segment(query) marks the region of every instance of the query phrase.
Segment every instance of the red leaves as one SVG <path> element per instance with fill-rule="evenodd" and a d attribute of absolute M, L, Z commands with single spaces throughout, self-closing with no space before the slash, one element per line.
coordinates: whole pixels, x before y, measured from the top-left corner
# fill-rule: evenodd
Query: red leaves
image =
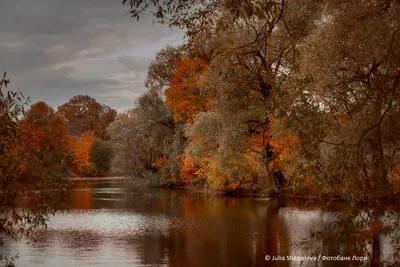
<path fill-rule="evenodd" d="M 20 124 L 23 136 L 24 143 L 25 147 L 25 149 L 29 150 L 35 153 L 35 152 L 39 152 L 40 149 L 42 144 L 45 137 L 45 133 L 41 130 L 37 129 L 33 124 L 26 122 L 21 122 Z"/>
<path fill-rule="evenodd" d="M 91 130 L 95 135 L 95 136 L 102 139 L 106 137 L 105 128 L 114 120 L 117 115 L 116 110 L 104 105 L 99 104 L 95 99 L 90 97 L 86 95 L 79 95 L 72 97 L 69 101 L 58 108 L 58 114 L 62 115 L 65 119 L 67 123 L 68 132 L 73 136 L 79 136 L 85 131 Z"/>
<path fill-rule="evenodd" d="M 181 179 L 184 183 L 189 184 L 193 177 L 197 176 L 199 175 L 201 171 L 200 167 L 196 164 L 189 158 L 184 156 L 180 156 L 180 159 L 182 167 L 180 177 L 181 175 Z"/>
<path fill-rule="evenodd" d="M 66 144 L 69 137 L 67 131 L 65 122 L 62 117 L 56 114 L 52 108 L 43 102 L 39 102 L 32 105 L 30 109 L 27 111 L 25 116 L 23 120 L 25 125 L 30 124 L 32 125 L 34 131 L 40 131 L 41 134 L 37 135 L 42 138 L 40 145 L 40 149 L 48 158 L 52 158 L 52 155 L 56 154 L 59 155 L 65 155 L 67 150 Z"/>

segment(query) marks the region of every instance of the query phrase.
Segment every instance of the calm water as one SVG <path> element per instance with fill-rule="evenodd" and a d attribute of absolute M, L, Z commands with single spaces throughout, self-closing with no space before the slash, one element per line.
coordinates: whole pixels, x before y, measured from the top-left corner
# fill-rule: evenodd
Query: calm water
<path fill-rule="evenodd" d="M 74 182 L 74 189 L 71 194 L 70 210 L 57 213 L 50 220 L 47 228 L 34 231 L 35 243 L 27 244 L 23 240 L 17 243 L 9 242 L 2 248 L 7 255 L 18 254 L 19 258 L 15 262 L 15 266 L 273 266 L 368 266 L 372 265 L 381 266 L 397 262 L 397 254 L 399 233 L 397 225 L 399 219 L 396 211 L 377 209 L 353 209 L 334 206 L 327 208 L 313 204 L 290 202 L 277 199 L 261 198 L 206 196 L 181 190 L 170 190 L 153 188 L 137 189 L 120 180 L 80 180 Z M 266 261 L 265 256 L 279 256 L 287 260 L 286 256 L 367 256 L 367 261 L 345 260 L 315 260 L 311 258 L 301 261 Z"/>

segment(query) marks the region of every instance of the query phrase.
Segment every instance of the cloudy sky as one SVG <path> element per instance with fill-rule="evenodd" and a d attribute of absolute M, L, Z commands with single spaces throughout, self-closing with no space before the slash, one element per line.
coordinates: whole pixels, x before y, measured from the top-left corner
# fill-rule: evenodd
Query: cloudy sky
<path fill-rule="evenodd" d="M 99 102 L 110 106 L 122 112 L 134 106 L 135 98 L 145 90 L 143 83 L 146 76 L 147 68 L 157 52 L 168 44 L 176 45 L 181 43 L 183 39 L 183 32 L 153 23 L 153 18 L 149 16 L 140 18 L 139 22 L 128 16 L 128 6 L 122 6 L 121 0 L 1 0 L 0 7 L 0 72 L 7 71 L 11 81 L 10 89 L 15 91 L 19 89 L 27 96 L 31 97 L 33 103 L 37 101 L 44 101 L 55 108 L 66 102 L 73 96 L 80 94 L 88 94 Z"/>

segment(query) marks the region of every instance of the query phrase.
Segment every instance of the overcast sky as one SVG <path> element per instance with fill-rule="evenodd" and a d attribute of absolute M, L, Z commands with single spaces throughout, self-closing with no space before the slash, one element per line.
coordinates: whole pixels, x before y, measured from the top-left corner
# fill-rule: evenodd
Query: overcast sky
<path fill-rule="evenodd" d="M 181 43 L 183 39 L 183 33 L 158 24 L 153 24 L 153 18 L 149 16 L 140 18 L 139 22 L 129 16 L 127 6 L 122 6 L 121 0 L 0 0 L 0 72 L 7 71 L 11 81 L 10 89 L 15 91 L 19 88 L 26 96 L 30 96 L 33 103 L 39 101 L 45 101 L 54 108 L 66 102 L 73 96 L 80 94 L 86 94 L 96 99 L 99 103 L 106 104 L 122 112 L 134 106 L 135 98 L 145 90 L 144 83 L 148 66 L 157 52 L 168 44 L 176 45 Z"/>

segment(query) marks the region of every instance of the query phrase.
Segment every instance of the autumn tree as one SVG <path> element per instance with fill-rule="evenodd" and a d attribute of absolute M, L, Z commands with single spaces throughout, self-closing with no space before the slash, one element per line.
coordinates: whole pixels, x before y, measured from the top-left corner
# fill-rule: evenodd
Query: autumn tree
<path fill-rule="evenodd" d="M 230 117 L 225 117 L 220 113 L 215 111 L 204 113 L 200 113 L 196 118 L 193 124 L 186 127 L 185 133 L 189 140 L 188 144 L 184 151 L 185 158 L 191 159 L 191 166 L 199 166 L 199 171 L 191 179 L 203 183 L 207 187 L 222 192 L 254 192 L 261 191 L 268 187 L 268 180 L 266 179 L 265 170 L 258 154 L 250 151 L 252 147 L 247 138 L 247 126 L 239 120 L 234 114 L 233 109 Z"/>
<path fill-rule="evenodd" d="M 172 143 L 167 156 L 165 155 L 159 158 L 156 163 L 159 169 L 161 178 L 161 183 L 170 185 L 186 183 L 190 180 L 186 174 L 191 173 L 188 162 L 183 155 L 183 151 L 187 143 L 187 139 L 184 133 L 183 127 L 185 123 L 191 123 L 196 114 L 200 112 L 208 109 L 211 102 L 211 93 L 204 90 L 199 86 L 198 80 L 206 68 L 205 61 L 192 55 L 185 46 L 167 47 L 157 53 L 156 58 L 150 65 L 146 82 L 146 86 L 150 92 L 155 91 L 158 93 L 161 99 L 165 99 L 167 105 L 166 109 L 169 114 L 172 110 L 175 119 L 169 124 L 173 130 Z"/>
<path fill-rule="evenodd" d="M 157 53 L 154 60 L 149 64 L 145 85 L 148 90 L 154 90 L 158 92 L 162 97 L 165 90 L 170 87 L 171 83 L 171 79 L 172 75 L 176 72 L 176 63 L 181 60 L 181 59 L 185 53 L 184 47 L 177 47 L 167 46 L 161 50 Z"/>
<path fill-rule="evenodd" d="M 400 45 L 399 26 L 400 4 L 395 1 L 378 1 L 338 1 L 334 2 L 324 1 L 325 7 L 324 14 L 328 21 L 320 20 L 319 28 L 314 30 L 307 40 L 307 46 L 301 50 L 301 73 L 308 81 L 307 92 L 302 92 L 303 99 L 314 105 L 314 112 L 310 108 L 314 123 L 310 124 L 300 109 L 309 104 L 303 103 L 294 109 L 294 116 L 291 120 L 293 132 L 296 127 L 313 138 L 315 147 L 318 143 L 314 161 L 322 174 L 314 176 L 324 181 L 336 192 L 340 191 L 347 197 L 352 199 L 375 198 L 391 196 L 395 193 L 393 186 L 400 180 L 399 165 L 399 113 Z"/>
<path fill-rule="evenodd" d="M 115 118 L 117 114 L 116 110 L 104 105 L 99 104 L 96 100 L 86 95 L 79 95 L 73 97 L 66 103 L 58 107 L 57 113 L 61 115 L 66 121 L 67 127 L 69 134 L 73 136 L 77 136 L 81 135 L 84 131 L 92 131 L 96 137 L 100 138 L 105 139 L 107 138 L 106 134 L 105 129 Z"/>
<path fill-rule="evenodd" d="M 190 122 L 184 127 L 180 149 L 172 149 L 190 170 L 193 165 L 201 171 L 186 172 L 198 176 L 214 188 L 222 190 L 251 187 L 264 183 L 261 175 L 266 175 L 273 190 L 278 192 L 284 189 L 293 194 L 344 197 L 352 199 L 399 197 L 399 135 L 398 129 L 399 105 L 399 3 L 395 1 L 378 0 L 370 1 L 242 1 L 220 0 L 162 1 L 131 0 L 122 2 L 129 4 L 131 16 L 138 18 L 146 11 L 150 11 L 159 22 L 186 29 L 187 39 L 183 56 L 179 60 L 166 63 L 173 65 L 163 77 L 167 103 L 176 117 L 175 134 L 181 130 L 180 124 Z M 207 62 L 206 68 L 193 63 L 197 60 Z"/>
<path fill-rule="evenodd" d="M 196 123 L 193 119 L 197 114 L 203 119 L 216 117 L 221 120 L 222 127 L 230 129 L 231 138 L 229 134 L 222 139 L 222 143 L 211 145 L 223 148 L 228 148 L 227 144 L 241 135 L 245 141 L 247 134 L 256 133 L 259 129 L 254 130 L 254 124 L 258 127 L 265 130 L 265 134 L 260 138 L 264 139 L 273 109 L 269 103 L 272 89 L 279 86 L 279 82 L 284 79 L 282 68 L 284 61 L 289 69 L 289 63 L 293 57 L 293 42 L 275 36 L 289 36 L 291 31 L 287 28 L 301 21 L 296 20 L 299 16 L 293 18 L 287 17 L 287 22 L 282 22 L 285 7 L 283 3 L 268 1 L 264 3 L 259 2 L 213 1 L 184 1 L 171 1 L 164 8 L 159 1 L 155 1 L 156 5 L 160 4 L 157 15 L 162 21 L 165 17 L 171 26 L 185 27 L 189 36 L 189 52 L 197 57 L 188 57 L 176 63 L 175 71 L 171 77 L 170 87 L 166 91 L 167 103 L 173 110 L 176 121 Z M 280 172 L 270 169 L 269 163 L 272 152 L 268 150 L 270 146 L 265 145 L 257 152 L 261 155 L 275 191 L 279 190 L 275 174 Z M 143 10 L 148 8 L 147 1 L 130 1 L 132 15 L 138 17 Z M 241 157 L 240 150 L 245 150 L 239 146 L 231 150 L 232 156 Z M 240 179 L 240 175 L 233 174 L 230 182 Z M 202 139 L 202 134 L 195 134 L 191 139 Z M 206 59 L 209 66 L 206 70 L 202 59 Z M 192 5 L 197 5 L 199 9 L 191 10 Z M 220 128 L 217 136 L 223 136 Z M 268 49 L 275 45 L 277 49 Z M 194 20 L 186 20 L 189 16 Z M 195 19 L 198 23 L 191 24 Z M 221 156 L 227 152 L 221 151 Z M 212 102 L 210 98 L 217 98 Z M 241 129 L 248 129 L 243 133 Z M 208 150 L 208 145 L 203 148 Z M 172 16 L 163 17 L 167 14 Z M 201 113 L 207 113 L 211 116 Z M 216 166 L 225 166 L 221 164 Z"/>
<path fill-rule="evenodd" d="M 158 52 L 154 61 L 150 64 L 145 84 L 148 90 L 144 95 L 138 98 L 137 106 L 133 109 L 125 116 L 109 127 L 112 138 L 112 143 L 115 149 L 116 153 L 112 164 L 115 169 L 138 176 L 148 174 L 152 177 L 159 177 L 153 180 L 157 183 L 173 185 L 182 182 L 181 174 L 182 162 L 180 157 L 186 144 L 186 138 L 183 133 L 183 122 L 174 121 L 170 107 L 165 102 L 166 97 L 165 91 L 171 87 L 172 77 L 177 71 L 176 67 L 187 52 L 184 47 L 174 47 L 168 46 Z M 138 144 L 138 147 L 133 150 L 133 144 Z M 181 99 L 184 99 L 184 94 L 181 90 Z M 177 98 L 174 103 L 179 103 Z M 152 133 L 146 133 L 146 129 Z M 120 138 L 124 134 L 125 138 Z M 156 139 L 161 137 L 161 141 Z M 136 163 L 139 159 L 140 164 Z M 127 142 L 130 137 L 131 141 Z M 133 161 L 130 163 L 129 158 Z M 138 151 L 134 153 L 131 151 Z"/>
<path fill-rule="evenodd" d="M 171 26 L 181 28 L 187 28 L 190 33 L 194 34 L 198 32 L 200 28 L 207 24 L 210 21 L 212 21 L 213 14 L 218 10 L 222 3 L 222 1 L 218 0 L 207 1 L 203 0 L 175 0 L 166 2 L 158 0 L 123 0 L 122 3 L 126 4 L 130 7 L 129 11 L 132 17 L 139 19 L 143 14 L 145 12 L 149 12 L 161 23 L 165 23 Z M 194 11 L 193 9 L 194 5 L 198 7 Z"/>
<path fill-rule="evenodd" d="M 209 133 L 217 136 L 211 143 L 211 149 L 201 143 L 196 150 L 195 143 L 189 144 L 189 152 L 197 151 L 197 159 L 201 160 L 202 151 L 213 154 L 220 150 L 219 166 L 229 166 L 220 162 L 224 157 L 231 156 L 229 162 L 240 162 L 240 158 L 244 159 L 248 157 L 264 165 L 264 174 L 268 177 L 273 190 L 279 192 L 283 187 L 284 178 L 278 165 L 272 164 L 274 160 L 282 156 L 283 150 L 273 149 L 270 128 L 272 124 L 273 118 L 281 107 L 280 101 L 286 101 L 282 96 L 282 89 L 286 84 L 287 79 L 297 68 L 296 57 L 297 51 L 296 46 L 308 33 L 307 29 L 316 21 L 312 14 L 317 8 L 312 5 L 307 5 L 299 12 L 298 8 L 299 3 L 293 1 L 283 6 L 283 3 L 274 3 L 266 1 L 270 6 L 259 6 L 263 11 L 248 14 L 245 12 L 237 14 L 227 10 L 217 23 L 221 27 L 211 26 L 204 31 L 208 34 L 191 39 L 197 43 L 191 46 L 201 53 L 208 53 L 212 55 L 207 69 L 200 80 L 202 87 L 206 90 L 216 92 L 208 114 L 198 114 L 199 122 L 194 121 L 193 128 L 186 129 L 190 138 L 208 140 L 202 129 L 210 129 L 216 127 L 214 132 Z M 232 174 L 226 183 L 251 184 L 265 184 L 258 174 L 253 176 L 253 182 L 238 182 L 247 175 L 241 174 Z M 296 25 L 304 27 L 303 32 L 294 32 L 290 29 Z M 230 170 L 225 170 L 220 172 L 229 174 Z M 234 8 L 240 10 L 240 5 Z M 255 9 L 259 8 L 255 2 Z"/>
<path fill-rule="evenodd" d="M 194 116 L 200 112 L 205 112 L 209 109 L 211 100 L 211 93 L 205 90 L 199 86 L 198 80 L 206 68 L 205 62 L 202 60 L 197 58 L 193 59 L 187 57 L 174 64 L 176 70 L 172 73 L 171 78 L 170 86 L 166 91 L 166 102 L 173 112 L 175 120 L 179 122 L 189 123 L 193 122 Z"/>
<path fill-rule="evenodd" d="M 73 154 L 73 166 L 72 166 L 77 174 L 82 175 L 92 176 L 94 171 L 90 162 L 90 149 L 92 145 L 96 138 L 93 132 L 89 131 L 84 131 L 80 136 L 71 138 L 69 146 Z"/>
<path fill-rule="evenodd" d="M 41 145 L 41 149 L 44 153 L 45 151 L 50 152 L 50 151 L 55 152 L 59 162 L 63 161 L 67 155 L 67 147 L 69 140 L 69 136 L 66 127 L 65 122 L 62 117 L 55 113 L 53 109 L 44 102 L 37 102 L 31 106 L 24 116 L 23 121 L 25 123 L 31 124 L 35 128 L 43 132 L 44 136 L 43 144 Z"/>
<path fill-rule="evenodd" d="M 147 12 L 153 15 L 157 22 L 178 28 L 185 29 L 187 37 L 194 37 L 202 33 L 204 28 L 217 25 L 221 26 L 219 19 L 227 13 L 233 15 L 235 19 L 247 18 L 251 17 L 266 18 L 270 16 L 271 12 L 276 12 L 276 10 L 283 10 L 285 5 L 285 1 L 261 1 L 263 0 L 251 1 L 221 0 L 172 0 L 168 1 L 156 0 L 123 0 L 122 3 L 129 6 L 129 12 L 132 17 L 139 20 L 142 15 Z"/>
<path fill-rule="evenodd" d="M 0 232 L 14 239 L 29 235 L 34 227 L 46 225 L 47 216 L 60 207 L 65 199 L 65 192 L 67 181 L 58 167 L 47 163 L 53 161 L 52 156 L 55 149 L 50 146 L 46 154 L 41 148 L 45 141 L 45 132 L 26 122 L 20 122 L 19 118 L 25 113 L 24 108 L 30 99 L 25 100 L 22 94 L 9 91 L 5 94 L 2 90 L 9 82 L 5 74 L 0 81 Z"/>

